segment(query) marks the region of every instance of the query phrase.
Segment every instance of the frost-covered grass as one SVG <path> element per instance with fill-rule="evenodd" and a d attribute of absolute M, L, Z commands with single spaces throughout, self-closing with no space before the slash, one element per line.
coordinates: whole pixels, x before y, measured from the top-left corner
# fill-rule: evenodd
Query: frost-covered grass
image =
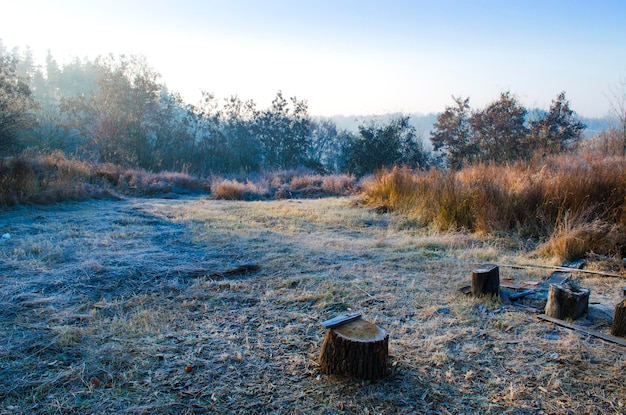
<path fill-rule="evenodd" d="M 10 232 L 11 238 L 0 245 L 0 414 L 93 413 L 244 413 L 326 414 L 331 413 L 585 413 L 614 414 L 626 411 L 625 348 L 562 329 L 499 301 L 467 298 L 458 289 L 469 282 L 472 268 L 483 262 L 526 263 L 540 260 L 527 257 L 527 241 L 511 235 L 490 236 L 422 229 L 402 216 L 361 208 L 350 198 L 240 202 L 195 197 L 184 199 L 133 199 L 22 207 L 0 213 L 0 233 Z M 320 374 L 317 361 L 324 333 L 321 320 L 355 309 L 390 333 L 390 377 L 371 383 Z M 579 284 L 592 289 L 592 309 L 601 314 L 619 301 L 623 279 L 577 276 Z M 550 271 L 501 268 L 501 275 L 521 281 L 543 279 Z M 221 272 L 238 264 L 260 264 L 260 270 L 230 276 Z M 607 319 L 597 322 L 597 330 L 607 330 Z"/>

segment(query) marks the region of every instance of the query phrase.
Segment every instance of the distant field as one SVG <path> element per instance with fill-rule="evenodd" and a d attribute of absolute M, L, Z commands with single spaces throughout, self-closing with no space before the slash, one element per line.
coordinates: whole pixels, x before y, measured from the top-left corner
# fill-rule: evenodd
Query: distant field
<path fill-rule="evenodd" d="M 487 301 L 465 297 L 458 289 L 469 283 L 472 269 L 484 262 L 547 265 L 547 260 L 533 256 L 527 241 L 513 236 L 487 236 L 422 229 L 402 216 L 359 207 L 352 198 L 257 201 L 215 201 L 202 196 L 179 199 L 134 199 L 89 201 L 16 208 L 0 213 L 0 231 L 12 237 L 0 243 L 0 414 L 83 414 L 87 413 L 162 414 L 223 413 L 333 414 L 337 413 L 410 414 L 510 413 L 515 414 L 626 414 L 626 349 L 537 319 L 534 315 L 495 300 Z M 392 374 L 384 380 L 371 382 L 321 375 L 317 361 L 324 333 L 320 321 L 349 310 L 356 310 L 389 332 Z M 624 278 L 576 274 L 578 284 L 591 289 L 591 322 L 597 330 L 608 331 L 608 320 L 626 282 Z M 535 267 L 525 270 L 502 267 L 501 274 L 519 281 L 536 281 L 549 276 L 550 270 Z M 224 271 L 253 262 L 261 269 L 232 275 Z"/>

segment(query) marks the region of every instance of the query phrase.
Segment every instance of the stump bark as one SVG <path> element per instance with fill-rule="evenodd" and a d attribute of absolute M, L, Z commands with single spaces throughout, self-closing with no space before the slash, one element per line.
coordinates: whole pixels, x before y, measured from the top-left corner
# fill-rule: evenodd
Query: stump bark
<path fill-rule="evenodd" d="M 545 311 L 545 315 L 563 320 L 564 319 L 570 319 L 574 320 L 582 316 L 588 309 L 590 289 L 578 288 L 567 283 L 565 284 L 551 284 L 549 288 L 547 301 Z"/>
<path fill-rule="evenodd" d="M 489 295 L 494 295 L 496 296 L 500 294 L 500 286 L 499 267 L 494 265 L 487 265 L 482 268 L 476 269 L 472 272 L 472 293 L 474 296 Z"/>
<path fill-rule="evenodd" d="M 626 299 L 616 305 L 615 308 L 613 321 L 611 329 L 611 334 L 615 336 L 626 337 Z"/>
<path fill-rule="evenodd" d="M 375 380 L 385 377 L 389 372 L 387 363 L 388 359 L 388 334 L 381 328 L 370 322 L 359 319 L 328 330 L 324 339 L 320 355 L 320 363 L 322 374 L 346 375 L 369 380 Z"/>

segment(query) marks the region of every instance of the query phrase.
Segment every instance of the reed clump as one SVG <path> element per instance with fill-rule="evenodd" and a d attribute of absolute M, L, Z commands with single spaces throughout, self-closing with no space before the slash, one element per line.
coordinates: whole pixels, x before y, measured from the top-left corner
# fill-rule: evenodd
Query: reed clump
<path fill-rule="evenodd" d="M 543 242 L 542 252 L 569 259 L 579 256 L 584 252 L 612 255 L 621 254 L 624 238 L 618 236 L 623 235 L 626 222 L 626 159 L 621 157 L 604 158 L 587 156 L 562 155 L 527 163 L 519 163 L 507 166 L 486 164 L 467 167 L 459 171 L 443 171 L 437 169 L 425 172 L 396 167 L 378 172 L 363 184 L 363 200 L 366 205 L 379 209 L 397 211 L 426 226 L 442 230 L 462 230 L 484 234 L 502 232 L 516 232 L 525 238 L 536 238 Z"/>

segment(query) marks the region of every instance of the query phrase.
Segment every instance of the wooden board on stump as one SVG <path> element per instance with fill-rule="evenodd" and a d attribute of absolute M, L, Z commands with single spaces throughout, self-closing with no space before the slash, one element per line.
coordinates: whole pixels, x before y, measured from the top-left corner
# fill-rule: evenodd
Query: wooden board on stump
<path fill-rule="evenodd" d="M 615 306 L 614 316 L 612 325 L 611 329 L 611 333 L 613 336 L 626 337 L 626 299 L 625 299 L 619 303 Z"/>
<path fill-rule="evenodd" d="M 569 319 L 574 320 L 582 316 L 588 309 L 590 289 L 578 288 L 568 283 L 564 284 L 551 284 L 549 288 L 547 302 L 545 312 L 547 316 L 559 319 Z"/>
<path fill-rule="evenodd" d="M 499 267 L 494 265 L 486 265 L 482 268 L 476 269 L 472 272 L 472 293 L 474 296 L 489 295 L 496 296 L 500 295 L 500 286 Z"/>
<path fill-rule="evenodd" d="M 328 330 L 324 339 L 320 355 L 320 364 L 322 373 L 327 374 L 354 376 L 361 379 L 374 380 L 385 377 L 390 372 L 387 365 L 388 355 L 388 341 L 389 337 L 384 330 L 373 323 L 359 319 Z"/>

